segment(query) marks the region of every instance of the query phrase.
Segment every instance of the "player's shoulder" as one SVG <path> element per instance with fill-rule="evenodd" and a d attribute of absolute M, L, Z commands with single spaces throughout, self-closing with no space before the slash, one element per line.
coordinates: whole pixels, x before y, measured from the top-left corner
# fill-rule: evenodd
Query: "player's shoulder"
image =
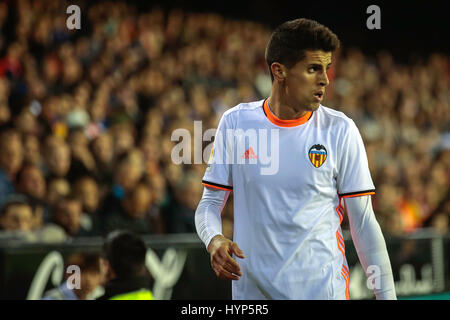
<path fill-rule="evenodd" d="M 258 113 L 262 107 L 264 100 L 259 100 L 251 102 L 241 103 L 225 111 L 222 116 L 223 119 L 230 123 L 236 123 L 238 119 L 242 120 L 245 119 L 252 119 L 257 116 Z"/>
<path fill-rule="evenodd" d="M 336 121 L 344 122 L 348 122 L 353 120 L 344 113 L 342 112 L 323 105 L 320 105 L 320 109 L 319 109 L 323 114 L 324 116 L 332 119 Z"/>
<path fill-rule="evenodd" d="M 328 127 L 333 126 L 347 130 L 355 126 L 355 124 L 353 120 L 344 113 L 340 111 L 321 105 L 318 111 L 319 111 L 324 121 Z"/>
<path fill-rule="evenodd" d="M 250 102 L 240 103 L 224 112 L 224 116 L 234 116 L 239 113 L 242 112 L 252 112 L 256 111 L 260 108 L 261 108 L 264 101 L 265 100 L 257 100 L 259 101 L 254 101 Z"/>

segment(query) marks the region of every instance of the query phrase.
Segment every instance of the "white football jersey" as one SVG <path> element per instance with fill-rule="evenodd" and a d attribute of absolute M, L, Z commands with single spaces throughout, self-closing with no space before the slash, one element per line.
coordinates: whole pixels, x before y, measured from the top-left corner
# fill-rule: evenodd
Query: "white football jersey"
<path fill-rule="evenodd" d="M 355 123 L 341 112 L 320 105 L 318 109 L 298 119 L 284 120 L 277 118 L 270 109 L 266 100 L 243 103 L 226 111 L 222 117 L 215 137 L 214 148 L 202 182 L 204 186 L 234 191 L 234 240 L 246 255 L 244 259 L 235 258 L 241 267 L 242 275 L 240 279 L 232 282 L 232 299 L 349 299 L 349 273 L 341 227 L 344 211 L 341 198 L 372 194 L 375 190 L 370 174 L 364 144 Z"/>

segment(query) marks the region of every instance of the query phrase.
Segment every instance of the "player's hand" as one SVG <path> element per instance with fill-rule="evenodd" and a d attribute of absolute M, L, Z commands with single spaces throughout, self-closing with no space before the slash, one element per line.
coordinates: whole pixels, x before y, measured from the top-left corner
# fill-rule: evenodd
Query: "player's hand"
<path fill-rule="evenodd" d="M 237 244 L 226 238 L 222 235 L 216 235 L 211 241 L 207 249 L 210 254 L 211 265 L 214 271 L 219 278 L 227 280 L 238 280 L 242 273 L 241 273 L 239 264 L 230 256 L 234 253 L 237 257 L 241 258 L 245 258 L 245 256 Z"/>

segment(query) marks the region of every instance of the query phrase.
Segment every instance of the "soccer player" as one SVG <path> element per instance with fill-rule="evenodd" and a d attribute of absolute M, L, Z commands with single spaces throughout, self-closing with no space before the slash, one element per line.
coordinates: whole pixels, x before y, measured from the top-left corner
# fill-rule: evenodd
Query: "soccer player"
<path fill-rule="evenodd" d="M 212 153 L 203 179 L 204 191 L 195 216 L 198 235 L 205 244 L 210 255 L 212 267 L 218 277 L 232 280 L 232 299 L 349 299 L 349 273 L 341 227 L 345 207 L 348 215 L 351 233 L 359 258 L 367 276 L 371 276 L 376 299 L 396 299 L 392 271 L 383 236 L 372 208 L 371 197 L 375 192 L 362 139 L 354 122 L 343 113 L 321 105 L 328 81 L 327 70 L 331 66 L 332 54 L 341 45 L 337 36 L 325 26 L 309 19 L 298 19 L 284 23 L 273 32 L 266 49 L 266 59 L 272 79 L 272 91 L 268 98 L 260 101 L 239 104 L 224 113 L 219 124 Z M 234 191 L 234 242 L 226 238 L 221 234 L 221 211 L 230 193 Z M 271 158 L 280 161 L 267 171 L 267 150 L 272 150 Z M 257 133 L 257 140 L 251 139 L 253 131 Z"/>

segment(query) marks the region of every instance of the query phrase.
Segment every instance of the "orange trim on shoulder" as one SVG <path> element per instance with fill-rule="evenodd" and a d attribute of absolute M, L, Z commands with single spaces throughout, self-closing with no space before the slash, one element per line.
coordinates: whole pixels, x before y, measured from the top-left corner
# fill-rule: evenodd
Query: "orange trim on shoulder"
<path fill-rule="evenodd" d="M 300 125 L 301 125 L 307 122 L 311 116 L 312 112 L 310 111 L 306 112 L 306 114 L 301 117 L 296 119 L 284 120 L 279 118 L 273 113 L 269 107 L 268 103 L 268 99 L 267 98 L 264 102 L 264 106 L 263 107 L 266 115 L 269 120 L 274 124 L 283 127 L 294 127 Z"/>
<path fill-rule="evenodd" d="M 368 192 L 364 193 L 356 194 L 341 196 L 341 198 L 348 198 L 361 196 L 368 195 L 373 195 L 376 193 L 374 192 Z"/>
<path fill-rule="evenodd" d="M 228 191 L 232 191 L 232 189 L 228 189 L 212 185 L 204 183 L 201 184 L 208 187 L 209 187 L 218 189 Z"/>

